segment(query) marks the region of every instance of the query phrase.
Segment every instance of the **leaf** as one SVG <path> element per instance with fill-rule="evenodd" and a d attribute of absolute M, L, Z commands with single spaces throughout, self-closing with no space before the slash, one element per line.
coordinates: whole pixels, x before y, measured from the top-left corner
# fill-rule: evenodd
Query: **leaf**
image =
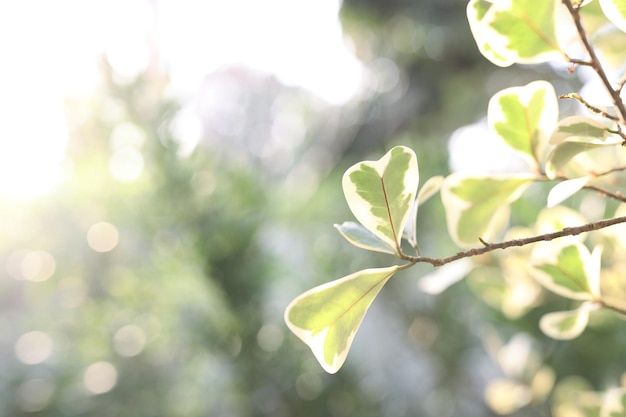
<path fill-rule="evenodd" d="M 571 116 L 559 121 L 558 125 L 551 135 L 549 141 L 550 144 L 557 145 L 571 138 L 588 138 L 588 142 L 592 139 L 598 139 L 603 141 L 607 138 L 609 127 L 600 122 L 590 118 L 581 116 Z"/>
<path fill-rule="evenodd" d="M 567 180 L 560 182 L 553 187 L 550 191 L 548 195 L 547 202 L 547 207 L 550 208 L 554 207 L 573 195 L 580 190 L 590 181 L 591 177 L 583 177 L 579 178 Z"/>
<path fill-rule="evenodd" d="M 366 269 L 314 288 L 302 294 L 290 303 L 285 312 L 285 322 L 291 331 L 310 347 L 323 369 L 327 372 L 332 374 L 337 372 L 345 361 L 355 335 L 369 307 L 383 286 L 399 268 L 398 265 L 384 268 Z"/>
<path fill-rule="evenodd" d="M 368 250 L 386 253 L 395 254 L 396 250 L 387 243 L 378 237 L 370 231 L 361 225 L 354 222 L 345 222 L 340 225 L 336 223 L 334 226 L 344 238 L 355 246 Z"/>
<path fill-rule="evenodd" d="M 551 84 L 545 81 L 535 81 L 524 86 L 504 89 L 493 96 L 489 102 L 488 111 L 488 122 L 490 130 L 505 143 L 520 154 L 531 164 L 537 164 L 547 143 L 549 133 L 553 130 L 558 118 L 558 105 L 555 91 Z"/>
<path fill-rule="evenodd" d="M 442 292 L 452 285 L 464 278 L 472 270 L 474 266 L 473 262 L 468 259 L 461 259 L 437 268 L 434 272 L 424 276 L 419 280 L 418 287 L 424 292 L 430 294 L 438 294 Z"/>
<path fill-rule="evenodd" d="M 413 247 L 417 246 L 416 232 L 418 207 L 431 198 L 434 194 L 440 190 L 444 180 L 444 176 L 436 176 L 428 179 L 420 189 L 413 205 L 404 229 L 404 235 Z"/>
<path fill-rule="evenodd" d="M 546 314 L 540 319 L 539 326 L 544 333 L 550 337 L 560 340 L 569 340 L 578 337 L 585 329 L 589 320 L 589 313 L 598 308 L 598 304 L 588 302 L 583 304 L 577 309 L 569 311 L 554 312 Z"/>
<path fill-rule="evenodd" d="M 600 0 L 600 3 L 602 10 L 607 18 L 616 26 L 622 31 L 626 32 L 626 0 Z"/>
<path fill-rule="evenodd" d="M 445 210 L 448 229 L 451 237 L 457 245 L 464 247 L 476 245 L 481 237 L 486 240 L 494 238 L 501 230 L 508 220 L 509 204 L 516 200 L 537 177 L 529 175 L 512 175 L 470 176 L 456 173 L 447 177 L 441 190 L 441 195 Z"/>
<path fill-rule="evenodd" d="M 554 179 L 569 161 L 577 155 L 584 152 L 602 147 L 615 146 L 615 143 L 587 142 L 569 140 L 560 144 L 555 148 L 553 149 L 546 162 L 545 170 L 548 178 Z"/>
<path fill-rule="evenodd" d="M 572 227 L 581 226 L 588 223 L 587 219 L 581 215 L 578 211 L 564 206 L 555 206 L 550 208 L 546 208 L 538 213 L 535 225 L 537 234 L 544 234 L 551 233 L 563 230 L 566 227 Z M 580 235 L 567 237 L 581 242 L 585 239 L 586 235 L 581 233 Z"/>
<path fill-rule="evenodd" d="M 558 44 L 555 27 L 555 17 L 559 2 L 555 0 L 532 1 L 524 0 L 496 1 L 480 0 L 471 0 L 467 7 L 467 15 L 471 31 L 481 54 L 497 66 L 506 67 L 516 63 L 539 63 L 548 61 L 554 57 L 563 55 Z"/>
<path fill-rule="evenodd" d="M 342 183 L 345 196 L 350 209 L 363 226 L 396 250 L 396 254 L 400 254 L 400 244 L 403 231 L 416 196 L 419 179 L 417 159 L 414 152 L 407 147 L 399 146 L 392 149 L 380 159 L 376 161 L 366 161 L 355 164 L 345 172 Z"/>
<path fill-rule="evenodd" d="M 594 258 L 583 244 L 569 240 L 561 243 L 547 243 L 536 247 L 531 258 L 530 271 L 534 278 L 546 288 L 564 297 L 577 300 L 591 300 L 599 298 L 599 273 L 600 266 L 598 260 Z"/>
<path fill-rule="evenodd" d="M 428 179 L 420 189 L 417 197 L 418 205 L 421 205 L 431 198 L 434 194 L 438 192 L 443 184 L 444 178 L 443 176 L 436 176 Z"/>

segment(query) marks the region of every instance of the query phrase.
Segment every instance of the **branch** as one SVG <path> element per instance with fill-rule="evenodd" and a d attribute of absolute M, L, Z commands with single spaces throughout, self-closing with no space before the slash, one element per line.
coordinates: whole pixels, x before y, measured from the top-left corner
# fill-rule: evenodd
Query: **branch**
<path fill-rule="evenodd" d="M 619 117 L 611 115 L 604 110 L 594 106 L 589 103 L 585 100 L 578 94 L 574 93 L 568 94 L 563 94 L 557 97 L 563 99 L 573 99 L 577 101 L 583 105 L 589 110 L 594 113 L 598 114 L 605 118 L 618 122 L 621 121 Z M 620 133 L 615 132 L 618 134 Z"/>
<path fill-rule="evenodd" d="M 604 196 L 609 197 L 621 202 L 626 203 L 626 197 L 620 192 L 613 193 L 609 191 L 600 188 L 592 185 L 587 185 L 582 188 L 584 189 L 591 190 L 592 190 L 597 192 Z"/>
<path fill-rule="evenodd" d="M 613 88 L 587 36 L 581 21 L 579 11 L 577 7 L 574 7 L 571 0 L 562 0 L 563 3 L 567 8 L 575 24 L 578 34 L 583 45 L 590 58 L 589 63 L 600 78 L 604 86 L 611 97 L 613 103 L 617 109 L 620 123 L 626 126 L 626 108 L 620 97 L 620 91 Z M 576 63 L 581 63 L 577 59 Z"/>
<path fill-rule="evenodd" d="M 454 255 L 443 258 L 435 258 L 423 256 L 413 256 L 402 254 L 403 259 L 411 262 L 411 264 L 422 263 L 428 263 L 436 267 L 444 265 L 460 259 L 481 255 L 499 249 L 505 249 L 511 247 L 518 247 L 542 241 L 550 241 L 554 239 L 566 236 L 574 236 L 580 234 L 605 228 L 617 224 L 626 222 L 626 216 L 598 221 L 575 227 L 567 227 L 560 231 L 526 238 L 511 240 L 493 244 L 488 243 L 479 238 L 484 247 L 471 249 L 466 251 L 459 252 Z"/>

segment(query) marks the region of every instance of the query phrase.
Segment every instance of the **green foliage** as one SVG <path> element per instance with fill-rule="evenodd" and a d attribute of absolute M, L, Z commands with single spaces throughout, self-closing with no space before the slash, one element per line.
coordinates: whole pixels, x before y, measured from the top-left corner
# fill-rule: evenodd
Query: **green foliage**
<path fill-rule="evenodd" d="M 590 42 L 594 38 L 583 29 L 584 6 L 590 2 L 513 0 L 507 1 L 471 0 L 467 7 L 467 17 L 479 51 L 494 64 L 505 67 L 515 64 L 539 64 L 558 58 L 573 66 L 588 66 L 594 71 L 611 97 L 612 108 L 589 103 L 576 93 L 562 95 L 560 99 L 574 99 L 586 108 L 587 114 L 561 117 L 554 87 L 547 81 L 536 81 L 497 92 L 490 100 L 487 113 L 488 126 L 493 136 L 527 163 L 528 169 L 521 172 L 476 174 L 460 172 L 430 179 L 415 198 L 419 177 L 414 153 L 406 147 L 395 147 L 379 160 L 362 162 L 348 169 L 343 178 L 343 189 L 349 207 L 361 224 L 346 222 L 336 227 L 347 240 L 359 248 L 394 255 L 401 264 L 379 269 L 367 269 L 310 290 L 294 300 L 284 315 L 288 325 L 312 350 L 324 369 L 334 374 L 340 368 L 366 311 L 384 284 L 398 271 L 423 263 L 442 266 L 441 274 L 434 273 L 421 283 L 424 290 L 436 294 L 469 274 L 474 278 L 470 284 L 489 304 L 498 308 L 507 316 L 517 317 L 555 297 L 583 302 L 572 310 L 544 312 L 535 324 L 545 335 L 558 340 L 570 340 L 580 336 L 587 327 L 594 327 L 595 310 L 626 315 L 625 304 L 614 302 L 625 263 L 614 256 L 604 256 L 606 252 L 616 254 L 626 250 L 623 238 L 615 238 L 608 228 L 626 222 L 623 204 L 610 219 L 599 220 L 605 209 L 588 221 L 582 204 L 572 204 L 572 209 L 560 205 L 584 190 L 599 191 L 602 208 L 606 207 L 603 197 L 624 204 L 624 175 L 626 158 L 620 145 L 626 143 L 626 111 L 620 97 L 626 76 L 611 83 Z M 554 376 L 548 368 L 535 371 L 532 377 L 518 375 L 493 386 L 486 396 L 495 411 L 506 415 L 534 401 L 545 401 L 554 385 Z M 429 257 L 422 254 L 417 243 L 418 206 L 439 190 L 445 213 L 448 233 L 453 242 L 466 250 L 444 258 Z M 550 187 L 543 199 L 548 205 L 528 224 L 514 229 L 509 224 L 516 203 L 534 183 L 549 183 Z M 581 415 L 624 416 L 625 395 L 610 403 L 575 406 Z M 599 1 L 606 18 L 623 32 L 626 20 L 626 1 Z M 583 45 L 589 59 L 572 58 L 564 52 L 571 48 L 573 33 Z M 458 269 L 446 264 L 465 258 L 476 258 L 473 265 L 462 264 Z M 518 397 L 502 402 L 498 399 L 503 391 L 514 391 Z M 521 302 L 513 289 L 523 291 L 526 298 Z M 415 254 L 405 254 L 405 247 L 414 248 Z M 590 18 L 598 19 L 591 6 Z M 510 254 L 499 255 L 501 248 Z M 518 305 L 508 306 L 508 299 Z"/>
<path fill-rule="evenodd" d="M 400 254 L 400 245 L 402 234 L 415 198 L 419 181 L 419 176 L 416 156 L 413 151 L 405 147 L 395 147 L 378 161 L 368 161 L 357 164 L 347 170 L 343 177 L 343 187 L 349 207 L 357 219 L 371 232 L 385 243 L 394 248 L 396 254 Z"/>
<path fill-rule="evenodd" d="M 555 26 L 555 12 L 559 2 L 555 0 L 536 2 L 528 0 L 513 0 L 509 2 L 493 2 L 486 0 L 473 0 L 468 3 L 467 13 L 470 26 L 473 35 L 482 54 L 493 63 L 499 66 L 506 67 L 516 63 L 523 63 L 527 64 L 544 62 L 561 53 L 558 43 Z"/>
<path fill-rule="evenodd" d="M 337 280 L 312 289 L 295 299 L 286 310 L 285 319 L 290 329 L 302 340 L 310 346 L 317 359 L 325 370 L 330 373 L 335 373 L 340 369 L 346 358 L 355 335 L 368 309 L 378 293 L 398 269 L 397 265 L 392 267 L 363 270 Z"/>

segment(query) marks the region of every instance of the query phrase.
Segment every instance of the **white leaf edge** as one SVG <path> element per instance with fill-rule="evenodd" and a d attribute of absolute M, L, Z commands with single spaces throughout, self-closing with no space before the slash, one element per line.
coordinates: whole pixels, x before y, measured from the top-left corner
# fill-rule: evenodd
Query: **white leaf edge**
<path fill-rule="evenodd" d="M 567 239 L 562 239 L 557 241 L 543 242 L 535 246 L 531 255 L 529 272 L 542 286 L 550 291 L 563 297 L 575 300 L 586 301 L 592 300 L 598 298 L 592 285 L 595 286 L 596 274 L 599 280 L 599 270 L 591 269 L 599 266 L 599 261 L 591 256 L 586 246 L 578 241 Z M 574 292 L 562 286 L 553 283 L 551 276 L 536 267 L 542 264 L 546 264 L 556 266 L 558 256 L 566 246 L 575 246 L 579 250 L 587 279 L 587 283 L 590 288 L 591 293 L 585 292 Z M 599 257 L 599 254 L 594 255 Z"/>
<path fill-rule="evenodd" d="M 570 340 L 576 338 L 584 331 L 588 324 L 590 312 L 599 308 L 598 304 L 594 302 L 585 302 L 576 309 L 572 310 L 547 313 L 540 319 L 539 326 L 542 332 L 553 339 L 560 340 Z M 558 330 L 558 324 L 563 321 L 570 319 L 576 315 L 576 321 L 573 327 L 565 331 Z"/>
<path fill-rule="evenodd" d="M 626 32 L 626 15 L 620 14 L 620 8 L 626 11 L 626 0 L 600 0 L 600 5 L 605 16 L 617 27 L 622 31 Z M 620 6 L 616 5 L 620 2 Z"/>
<path fill-rule="evenodd" d="M 592 178 L 586 176 L 584 177 L 576 178 L 563 181 L 555 185 L 550 191 L 547 198 L 547 208 L 552 208 L 558 205 L 582 189 Z"/>
<path fill-rule="evenodd" d="M 522 105 L 527 106 L 534 95 L 541 90 L 545 90 L 544 101 L 544 107 L 537 128 L 543 137 L 541 137 L 538 143 L 540 154 L 548 142 L 550 133 L 554 131 L 558 121 L 559 108 L 555 90 L 553 85 L 546 81 L 540 80 L 531 82 L 523 86 L 509 87 L 498 92 L 489 100 L 487 116 L 489 130 L 493 136 L 500 139 L 508 148 L 512 149 L 531 165 L 536 163 L 534 156 L 524 153 L 519 150 L 512 148 L 496 131 L 495 127 L 496 123 L 506 122 L 506 116 L 499 104 L 500 97 L 507 95 L 517 95 Z"/>
<path fill-rule="evenodd" d="M 378 231 L 377 227 L 380 223 L 379 218 L 375 217 L 371 214 L 371 207 L 357 192 L 355 184 L 350 179 L 350 175 L 355 171 L 359 170 L 364 165 L 374 168 L 379 176 L 383 177 L 385 170 L 389 165 L 393 151 L 399 149 L 410 155 L 410 160 L 407 175 L 404 176 L 404 189 L 407 190 L 413 201 L 415 197 L 419 183 L 419 174 L 417 158 L 413 150 L 404 146 L 396 146 L 390 150 L 378 160 L 374 161 L 362 161 L 351 166 L 344 174 L 342 180 L 342 185 L 347 203 L 350 209 L 358 221 L 365 227 L 381 239 L 391 246 L 396 248 L 400 246 L 403 231 L 409 215 L 411 211 L 411 208 L 404 214 L 399 225 L 394 225 L 397 231 L 397 241 L 394 241 Z"/>
<path fill-rule="evenodd" d="M 352 333 L 347 337 L 346 348 L 335 356 L 330 364 L 325 361 L 325 351 L 324 346 L 329 327 L 325 328 L 315 335 L 313 335 L 314 332 L 300 327 L 292 323 L 288 317 L 293 305 L 312 294 L 340 285 L 344 282 L 357 279 L 361 276 L 367 274 L 385 273 L 388 274 L 385 282 L 390 279 L 399 268 L 397 265 L 389 267 L 365 269 L 315 287 L 303 293 L 294 299 L 287 307 L 284 312 L 284 320 L 289 329 L 310 348 L 315 357 L 324 370 L 330 374 L 335 374 L 343 365 L 349 352 L 355 336 L 370 306 L 367 307 L 363 316 Z"/>
<path fill-rule="evenodd" d="M 435 176 L 428 179 L 420 188 L 413 204 L 407 221 L 404 228 L 403 235 L 413 247 L 417 247 L 417 229 L 416 231 L 417 223 L 417 215 L 419 207 L 439 191 L 443 184 L 444 178 L 443 176 Z"/>

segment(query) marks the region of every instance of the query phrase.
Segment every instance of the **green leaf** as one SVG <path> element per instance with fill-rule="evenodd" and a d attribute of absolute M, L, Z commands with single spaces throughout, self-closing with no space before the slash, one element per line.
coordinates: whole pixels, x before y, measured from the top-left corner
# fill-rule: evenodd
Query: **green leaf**
<path fill-rule="evenodd" d="M 358 163 L 349 168 L 344 175 L 342 183 L 345 196 L 350 209 L 362 225 L 390 246 L 399 254 L 402 234 L 416 196 L 419 179 L 417 159 L 414 152 L 406 147 L 399 146 L 392 149 L 380 159 L 376 161 L 366 161 Z"/>
<path fill-rule="evenodd" d="M 555 293 L 567 298 L 579 300 L 593 300 L 599 298 L 600 250 L 594 251 L 594 254 L 590 254 L 587 248 L 581 243 L 568 240 L 558 243 L 551 242 L 536 246 L 530 261 L 530 272 L 537 281 L 545 287 Z"/>
<path fill-rule="evenodd" d="M 355 335 L 369 307 L 383 286 L 399 268 L 397 265 L 384 268 L 366 269 L 314 288 L 304 293 L 291 302 L 285 312 L 285 321 L 290 330 L 311 348 L 315 356 L 325 371 L 332 374 L 337 372 L 344 363 Z"/>
<path fill-rule="evenodd" d="M 559 144 L 556 148 L 554 148 L 548 157 L 545 166 L 546 175 L 552 179 L 556 178 L 561 170 L 577 155 L 598 148 L 610 146 L 615 146 L 615 143 L 605 143 L 593 141 L 588 142 L 569 140 Z"/>
<path fill-rule="evenodd" d="M 600 4 L 603 12 L 610 21 L 622 31 L 626 32 L 626 0 L 600 0 Z"/>
<path fill-rule="evenodd" d="M 558 44 L 555 27 L 556 13 L 560 2 L 556 0 L 544 0 L 540 1 L 520 0 L 501 1 L 471 0 L 467 7 L 467 16 L 473 36 L 480 51 L 486 58 L 496 65 L 504 67 L 517 63 L 536 63 L 545 62 L 555 57 L 563 55 Z"/>
<path fill-rule="evenodd" d="M 562 340 L 569 340 L 578 337 L 585 329 L 588 323 L 590 311 L 594 310 L 598 308 L 597 304 L 593 303 L 583 303 L 579 308 L 574 310 L 549 313 L 544 315 L 541 319 L 539 325 L 541 330 L 547 335 L 555 339 Z"/>
<path fill-rule="evenodd" d="M 579 116 L 571 116 L 559 121 L 558 125 L 551 135 L 549 143 L 553 145 L 557 145 L 568 139 L 573 139 L 586 138 L 582 140 L 589 142 L 593 139 L 597 139 L 603 141 L 607 138 L 609 127 L 598 121 L 587 117 Z"/>
<path fill-rule="evenodd" d="M 545 81 L 536 81 L 521 87 L 508 88 L 499 92 L 490 99 L 488 110 L 488 122 L 491 131 L 509 146 L 532 164 L 538 164 L 548 141 L 548 137 L 556 125 L 558 117 L 558 105 L 555 91 L 551 84 Z"/>
<path fill-rule="evenodd" d="M 354 222 L 345 222 L 340 225 L 336 223 L 334 226 L 344 238 L 355 246 L 368 250 L 386 253 L 395 254 L 396 250 L 387 243 L 361 225 Z"/>
<path fill-rule="evenodd" d="M 470 247 L 479 243 L 479 238 L 489 241 L 497 236 L 502 230 L 508 221 L 509 205 L 519 197 L 536 177 L 529 175 L 508 175 L 470 176 L 456 173 L 447 177 L 441 190 L 442 201 L 444 205 L 449 233 L 454 242 L 463 247 Z"/>

